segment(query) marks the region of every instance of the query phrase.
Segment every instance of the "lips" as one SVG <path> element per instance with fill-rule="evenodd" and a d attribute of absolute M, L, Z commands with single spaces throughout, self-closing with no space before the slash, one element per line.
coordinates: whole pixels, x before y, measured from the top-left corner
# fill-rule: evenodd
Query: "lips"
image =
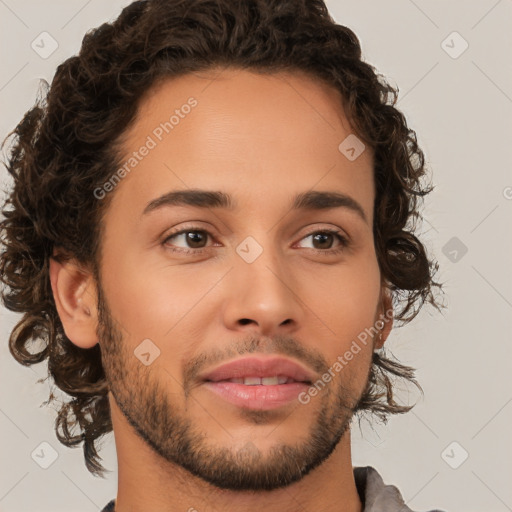
<path fill-rule="evenodd" d="M 287 358 L 275 356 L 271 357 L 248 357 L 229 362 L 199 376 L 203 383 L 202 388 L 207 390 L 223 400 L 239 408 L 253 410 L 268 411 L 288 406 L 297 400 L 300 393 L 305 391 L 311 384 L 315 377 L 311 372 L 297 363 Z"/>
<path fill-rule="evenodd" d="M 222 365 L 209 372 L 202 374 L 199 378 L 206 382 L 217 382 L 228 381 L 249 386 L 253 385 L 280 385 L 298 382 L 310 384 L 314 378 L 313 374 L 299 364 L 289 359 L 281 357 L 262 358 L 248 357 L 229 362 Z"/>

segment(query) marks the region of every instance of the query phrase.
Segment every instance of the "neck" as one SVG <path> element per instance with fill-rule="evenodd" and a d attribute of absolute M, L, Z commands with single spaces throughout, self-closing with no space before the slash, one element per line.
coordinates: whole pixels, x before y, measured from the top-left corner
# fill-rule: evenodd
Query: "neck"
<path fill-rule="evenodd" d="M 143 512 L 147 510 L 154 512 L 220 510 L 224 511 L 251 512 L 258 509 L 268 512 L 295 512 L 299 509 L 323 512 L 335 510 L 342 512 L 362 512 L 362 506 L 355 483 L 351 461 L 350 440 L 350 431 L 347 431 L 329 458 L 320 466 L 313 470 L 299 481 L 286 487 L 270 491 L 235 491 L 219 489 L 191 474 L 182 468 L 168 462 L 155 453 L 133 430 L 126 422 L 120 411 L 113 405 L 112 415 L 118 462 L 118 493 L 116 499 L 115 512 Z"/>

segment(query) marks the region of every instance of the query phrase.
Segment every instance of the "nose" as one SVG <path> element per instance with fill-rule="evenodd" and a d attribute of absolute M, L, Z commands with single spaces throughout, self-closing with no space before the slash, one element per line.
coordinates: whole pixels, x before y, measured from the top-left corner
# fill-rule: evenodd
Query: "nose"
<path fill-rule="evenodd" d="M 224 324 L 228 329 L 243 332 L 251 331 L 264 336 L 271 336 L 281 334 L 291 334 L 299 328 L 299 319 L 305 316 L 298 293 L 298 285 L 294 275 L 271 250 L 264 250 L 256 260 L 250 263 L 237 256 L 235 260 L 234 268 L 229 274 L 228 286 L 223 308 Z"/>

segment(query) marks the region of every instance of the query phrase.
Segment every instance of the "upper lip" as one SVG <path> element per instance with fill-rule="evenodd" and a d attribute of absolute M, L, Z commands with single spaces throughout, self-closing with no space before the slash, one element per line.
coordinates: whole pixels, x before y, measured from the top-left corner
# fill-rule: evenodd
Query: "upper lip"
<path fill-rule="evenodd" d="M 263 358 L 251 357 L 247 357 L 228 362 L 200 375 L 199 378 L 205 381 L 211 381 L 216 382 L 233 378 L 285 376 L 296 381 L 311 383 L 315 377 L 310 372 L 299 364 L 289 359 L 281 357 Z"/>

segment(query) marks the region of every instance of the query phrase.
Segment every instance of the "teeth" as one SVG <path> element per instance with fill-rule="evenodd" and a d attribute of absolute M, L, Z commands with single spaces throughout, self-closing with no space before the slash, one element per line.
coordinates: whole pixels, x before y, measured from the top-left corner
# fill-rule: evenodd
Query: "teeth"
<path fill-rule="evenodd" d="M 258 377 L 245 377 L 243 381 L 244 385 L 260 385 L 261 383 L 261 379 Z"/>
<path fill-rule="evenodd" d="M 273 385 L 284 384 L 288 382 L 293 382 L 293 380 L 285 376 L 274 376 L 270 377 L 262 377 L 264 378 L 256 377 L 234 378 L 227 380 L 230 382 L 247 385 Z"/>

